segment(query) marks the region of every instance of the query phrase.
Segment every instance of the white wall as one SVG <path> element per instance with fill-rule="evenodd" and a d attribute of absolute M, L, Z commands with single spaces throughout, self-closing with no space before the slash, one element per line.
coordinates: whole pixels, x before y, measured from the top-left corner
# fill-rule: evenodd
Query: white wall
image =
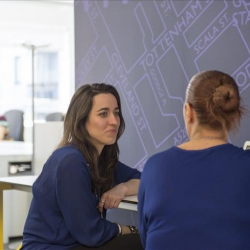
<path fill-rule="evenodd" d="M 31 110 L 31 99 L 25 98 L 25 93 L 21 86 L 13 86 L 13 71 L 11 71 L 14 66 L 11 59 L 14 54 L 26 54 L 29 58 L 31 52 L 21 46 L 22 43 L 32 44 L 36 46 L 45 45 L 50 45 L 42 50 L 59 52 L 59 87 L 58 100 L 35 100 L 35 107 L 36 111 L 45 112 L 51 112 L 58 111 L 65 112 L 75 88 L 74 83 L 74 16 L 73 1 L 17 1 L 0 1 L 0 82 L 0 114 L 7 110 L 14 108 L 19 108 L 24 110 Z M 32 79 L 27 79 L 29 85 Z"/>
<path fill-rule="evenodd" d="M 34 162 L 33 166 L 34 166 L 33 172 L 35 175 L 39 175 L 41 173 L 43 166 L 53 151 L 55 150 L 62 138 L 63 132 L 63 122 L 60 121 L 56 122 L 52 121 L 52 122 L 39 123 L 35 123 L 35 131 L 34 158 Z"/>

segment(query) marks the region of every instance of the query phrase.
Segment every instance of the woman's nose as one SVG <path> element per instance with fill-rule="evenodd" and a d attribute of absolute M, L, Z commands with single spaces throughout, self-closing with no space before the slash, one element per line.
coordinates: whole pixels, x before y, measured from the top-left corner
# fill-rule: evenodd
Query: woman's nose
<path fill-rule="evenodd" d="M 109 118 L 109 123 L 112 124 L 118 125 L 119 123 L 119 116 L 115 116 L 114 114 L 111 114 Z"/>

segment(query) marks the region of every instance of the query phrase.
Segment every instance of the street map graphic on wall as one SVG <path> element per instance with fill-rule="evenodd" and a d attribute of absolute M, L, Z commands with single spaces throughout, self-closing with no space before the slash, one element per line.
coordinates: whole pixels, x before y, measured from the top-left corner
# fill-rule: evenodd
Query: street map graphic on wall
<path fill-rule="evenodd" d="M 229 138 L 230 142 L 242 147 L 245 141 L 250 139 L 250 29 L 250 0 L 241 0 L 159 1 L 112 0 L 86 1 L 75 1 L 75 48 L 76 88 L 86 83 L 103 82 L 114 85 L 119 91 L 122 101 L 122 110 L 126 124 L 126 131 L 119 141 L 120 151 L 120 160 L 132 167 L 142 170 L 145 162 L 151 155 L 188 140 L 183 119 L 183 108 L 187 84 L 193 75 L 200 71 L 214 69 L 223 71 L 234 77 L 238 84 L 245 107 L 249 110 L 248 115 L 244 117 L 238 135 L 230 134 Z"/>

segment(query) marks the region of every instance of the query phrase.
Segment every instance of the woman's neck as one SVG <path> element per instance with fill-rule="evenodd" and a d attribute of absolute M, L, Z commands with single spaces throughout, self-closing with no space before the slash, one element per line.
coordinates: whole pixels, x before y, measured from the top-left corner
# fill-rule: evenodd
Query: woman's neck
<path fill-rule="evenodd" d="M 192 138 L 190 138 L 190 142 L 192 140 L 218 140 L 227 141 L 227 139 L 224 135 L 218 136 L 220 135 L 198 135 L 200 136 L 196 136 Z"/>
<path fill-rule="evenodd" d="M 187 142 L 179 146 L 177 147 L 179 147 L 186 150 L 197 150 L 209 148 L 214 146 L 226 144 L 228 142 L 227 133 L 222 132 L 224 131 L 219 131 L 201 130 L 199 132 L 193 133 L 190 134 L 190 140 Z"/>
<path fill-rule="evenodd" d="M 228 141 L 227 135 L 228 134 L 223 131 L 215 131 L 203 129 L 190 134 L 190 141 L 197 140 L 214 140 L 226 142 Z"/>

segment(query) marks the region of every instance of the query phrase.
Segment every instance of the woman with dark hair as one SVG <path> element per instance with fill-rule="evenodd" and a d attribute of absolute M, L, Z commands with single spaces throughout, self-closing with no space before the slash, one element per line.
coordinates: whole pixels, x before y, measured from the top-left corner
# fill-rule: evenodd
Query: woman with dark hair
<path fill-rule="evenodd" d="M 45 164 L 41 173 L 33 185 L 33 198 L 24 229 L 23 250 L 56 249 L 64 250 L 72 249 L 76 250 L 91 249 L 120 249 L 124 247 L 128 249 L 142 249 L 139 236 L 135 227 L 131 226 L 123 226 L 106 220 L 106 209 L 117 208 L 125 195 L 137 195 L 140 176 L 140 172 L 125 165 L 118 161 L 119 151 L 117 142 L 126 127 L 122 115 L 120 98 L 116 89 L 112 85 L 96 84 L 82 86 L 75 92 L 70 103 L 64 122 L 64 133 L 58 149 L 54 151 Z"/>
<path fill-rule="evenodd" d="M 184 109 L 184 119 L 189 141 L 160 153 L 154 155 L 146 162 L 141 179 L 138 197 L 139 229 L 143 245 L 146 250 L 174 250 L 209 250 L 250 249 L 250 150 L 244 150 L 229 143 L 228 138 L 229 131 L 236 131 L 243 112 L 238 87 L 233 78 L 225 73 L 217 71 L 205 71 L 193 76 L 187 88 Z"/>

